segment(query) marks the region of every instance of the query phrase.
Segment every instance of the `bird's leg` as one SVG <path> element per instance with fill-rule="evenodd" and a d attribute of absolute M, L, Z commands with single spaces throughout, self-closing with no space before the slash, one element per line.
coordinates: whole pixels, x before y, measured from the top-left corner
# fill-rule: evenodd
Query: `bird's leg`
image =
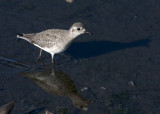
<path fill-rule="evenodd" d="M 39 58 L 42 58 L 42 49 L 40 49 Z"/>
<path fill-rule="evenodd" d="M 54 54 L 51 54 L 52 64 L 52 66 L 53 68 L 55 63 L 54 58 Z"/>
<path fill-rule="evenodd" d="M 43 65 L 44 63 L 44 62 L 42 58 L 42 49 L 40 49 L 40 52 L 38 57 L 38 61 L 42 63 Z"/>

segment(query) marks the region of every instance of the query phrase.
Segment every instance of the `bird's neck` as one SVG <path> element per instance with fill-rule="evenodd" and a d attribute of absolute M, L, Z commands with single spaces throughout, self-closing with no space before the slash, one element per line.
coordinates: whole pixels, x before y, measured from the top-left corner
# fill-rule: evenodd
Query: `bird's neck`
<path fill-rule="evenodd" d="M 70 33 L 69 34 L 71 39 L 73 39 L 80 35 L 80 34 L 75 33 L 70 31 Z"/>

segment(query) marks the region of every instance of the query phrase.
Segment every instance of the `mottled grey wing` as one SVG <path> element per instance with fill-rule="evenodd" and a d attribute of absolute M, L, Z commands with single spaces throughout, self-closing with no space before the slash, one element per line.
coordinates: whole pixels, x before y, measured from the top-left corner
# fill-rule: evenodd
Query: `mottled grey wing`
<path fill-rule="evenodd" d="M 44 48 L 46 47 L 49 48 L 53 46 L 56 42 L 59 38 L 60 40 L 60 36 L 56 35 L 52 33 L 52 34 L 47 32 L 43 32 L 38 34 L 37 34 L 33 40 L 32 39 L 32 43 Z"/>

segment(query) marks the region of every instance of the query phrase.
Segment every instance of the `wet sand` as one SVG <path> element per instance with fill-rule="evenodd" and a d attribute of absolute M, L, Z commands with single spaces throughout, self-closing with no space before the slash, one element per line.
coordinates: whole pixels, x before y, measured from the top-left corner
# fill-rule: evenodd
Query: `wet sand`
<path fill-rule="evenodd" d="M 125 0 L 121 1 L 107 0 L 101 0 L 75 1 L 72 3 L 68 3 L 64 0 L 57 0 L 53 1 L 49 0 L 43 1 L 44 0 L 34 1 L 29 0 L 27 1 L 17 0 L 11 1 L 1 0 L 0 3 L 0 79 L 0 106 L 12 101 L 16 102 L 11 114 L 18 114 L 37 113 L 42 114 L 46 110 L 57 113 L 60 112 L 64 112 L 70 114 L 118 114 L 138 114 L 147 113 L 156 114 L 160 113 L 160 83 L 159 85 L 160 77 L 160 44 L 160 36 L 159 32 L 160 28 L 160 1 L 153 0 L 129 1 Z M 73 24 L 71 23 L 81 21 L 89 31 L 93 33 L 93 36 L 85 35 L 80 35 L 64 53 L 55 55 L 56 63 L 56 68 L 69 76 L 74 83 L 78 93 L 86 99 L 90 99 L 96 101 L 93 103 L 88 105 L 88 111 L 84 111 L 75 107 L 70 99 L 66 97 L 54 95 L 47 92 L 40 87 L 33 81 L 23 76 L 20 72 L 27 72 L 35 68 L 44 66 L 37 59 L 39 53 L 39 49 L 25 41 L 16 39 L 16 33 L 31 33 L 53 28 L 67 29 Z M 50 54 L 44 52 L 42 54 L 46 68 L 50 68 Z"/>

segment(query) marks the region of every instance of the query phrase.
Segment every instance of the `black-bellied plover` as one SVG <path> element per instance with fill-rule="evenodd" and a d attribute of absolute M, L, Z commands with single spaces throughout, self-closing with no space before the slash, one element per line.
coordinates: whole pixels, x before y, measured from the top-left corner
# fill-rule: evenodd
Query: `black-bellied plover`
<path fill-rule="evenodd" d="M 31 43 L 40 48 L 40 52 L 39 56 L 41 57 L 41 54 L 42 50 L 43 50 L 51 54 L 52 62 L 53 64 L 54 62 L 54 56 L 57 52 L 58 53 L 65 51 L 69 46 L 74 39 L 78 36 L 85 33 L 89 33 L 91 36 L 91 33 L 87 31 L 86 30 L 81 22 L 76 22 L 71 26 L 69 30 L 53 29 L 46 30 L 38 33 L 24 34 L 19 33 L 17 34 L 17 38 L 20 38 L 25 40 Z"/>

